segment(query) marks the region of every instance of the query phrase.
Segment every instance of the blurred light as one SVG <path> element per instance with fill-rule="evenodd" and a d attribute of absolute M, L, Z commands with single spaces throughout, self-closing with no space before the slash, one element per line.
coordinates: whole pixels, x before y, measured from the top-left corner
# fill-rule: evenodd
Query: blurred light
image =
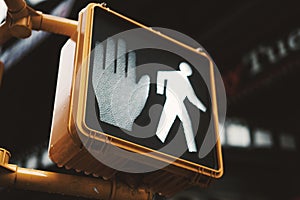
<path fill-rule="evenodd" d="M 249 128 L 243 125 L 239 124 L 229 123 L 226 128 L 227 142 L 227 143 L 229 146 L 242 147 L 246 147 L 250 146 L 251 143 L 250 134 Z"/>
<path fill-rule="evenodd" d="M 36 176 L 48 177 L 47 176 L 46 172 L 39 171 L 33 170 L 31 170 L 19 168 L 18 171 L 18 173 L 26 174 Z"/>
<path fill-rule="evenodd" d="M 25 167 L 28 168 L 37 168 L 38 160 L 37 156 L 36 155 L 32 155 L 26 162 Z"/>
<path fill-rule="evenodd" d="M 31 5 L 36 5 L 42 2 L 47 1 L 45 0 L 27 0 L 27 2 Z"/>
<path fill-rule="evenodd" d="M 258 129 L 254 133 L 254 145 L 257 147 L 271 147 L 273 143 L 271 133 L 267 131 Z"/>
<path fill-rule="evenodd" d="M 50 159 L 48 155 L 48 152 L 49 151 L 45 150 L 42 155 L 41 162 L 44 167 L 47 167 L 53 165 L 53 163 Z"/>
<path fill-rule="evenodd" d="M 226 143 L 226 135 L 225 134 L 227 133 L 222 133 L 224 134 L 220 134 L 220 139 L 221 145 L 225 145 Z"/>
<path fill-rule="evenodd" d="M 4 1 L 5 0 L 0 0 L 0 24 L 6 17 L 7 11 L 7 7 Z"/>
<path fill-rule="evenodd" d="M 296 145 L 294 137 L 288 134 L 281 134 L 280 137 L 280 145 L 283 149 L 290 150 L 294 150 L 296 149 Z"/>

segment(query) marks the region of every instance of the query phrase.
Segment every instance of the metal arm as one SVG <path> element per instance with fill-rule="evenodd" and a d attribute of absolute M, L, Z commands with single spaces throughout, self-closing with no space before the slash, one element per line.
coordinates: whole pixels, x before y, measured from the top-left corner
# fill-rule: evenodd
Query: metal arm
<path fill-rule="evenodd" d="M 24 0 L 4 0 L 8 8 L 6 21 L 0 25 L 0 45 L 2 45 L 6 42 L 13 37 L 22 38 L 26 38 L 30 36 L 32 30 L 41 30 L 51 32 L 56 34 L 60 34 L 72 37 L 76 33 L 77 25 L 77 21 L 59 17 L 43 14 L 42 12 L 36 11 L 27 5 Z"/>
<path fill-rule="evenodd" d="M 108 200 L 153 200 L 153 195 L 151 192 L 141 188 L 135 189 L 131 188 L 123 183 L 113 180 L 105 181 L 98 178 L 93 178 L 70 175 L 31 169 L 21 168 L 16 165 L 9 164 L 10 153 L 6 150 L 0 148 L 0 186 L 5 187 L 14 187 L 20 189 L 53 193 L 77 196 L 88 198 Z"/>

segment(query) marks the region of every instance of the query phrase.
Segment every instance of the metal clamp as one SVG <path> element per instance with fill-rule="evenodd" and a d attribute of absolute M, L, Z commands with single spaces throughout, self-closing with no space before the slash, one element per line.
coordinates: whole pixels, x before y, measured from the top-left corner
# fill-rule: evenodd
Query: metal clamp
<path fill-rule="evenodd" d="M 51 32 L 56 34 L 60 34 L 72 37 L 76 33 L 77 27 L 77 21 L 59 17 L 44 14 L 41 12 L 37 11 L 32 8 L 28 6 L 24 0 L 4 0 L 8 8 L 6 21 L 0 26 L 0 34 L 1 36 L 0 41 L 0 45 L 4 44 L 7 41 L 12 37 L 23 38 L 28 38 L 31 34 L 32 30 L 41 30 Z"/>

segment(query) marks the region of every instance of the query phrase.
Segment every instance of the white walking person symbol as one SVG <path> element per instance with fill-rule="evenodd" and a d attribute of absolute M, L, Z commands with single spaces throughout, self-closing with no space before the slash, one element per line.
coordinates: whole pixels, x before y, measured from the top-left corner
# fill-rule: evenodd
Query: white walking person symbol
<path fill-rule="evenodd" d="M 188 77 L 192 75 L 192 70 L 190 66 L 184 62 L 180 62 L 179 67 L 180 71 L 159 71 L 157 75 L 157 94 L 164 95 L 164 90 L 165 82 L 166 80 L 166 99 L 160 119 L 156 133 L 157 137 L 164 143 L 166 139 L 170 129 L 176 118 L 178 116 L 182 123 L 189 152 L 197 152 L 197 149 L 194 137 L 191 120 L 184 104 L 185 97 L 199 109 L 204 112 L 206 112 L 206 107 L 202 103 L 197 97 L 189 80 Z"/>

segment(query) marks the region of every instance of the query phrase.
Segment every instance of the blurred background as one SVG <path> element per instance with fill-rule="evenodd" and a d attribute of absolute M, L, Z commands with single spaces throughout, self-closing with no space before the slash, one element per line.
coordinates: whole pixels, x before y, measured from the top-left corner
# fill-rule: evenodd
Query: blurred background
<path fill-rule="evenodd" d="M 267 200 L 271 199 L 300 200 L 299 167 L 300 130 L 298 126 L 300 109 L 299 79 L 300 65 L 300 2 L 296 0 L 260 0 L 242 1 L 238 0 L 216 1 L 199 1 L 187 0 L 183 1 L 131 0 L 124 1 L 106 0 L 109 7 L 148 26 L 170 28 L 183 33 L 195 39 L 208 51 L 220 70 L 226 89 L 228 103 L 225 133 L 222 139 L 225 173 L 221 179 L 214 181 L 208 189 L 194 188 L 179 193 L 171 200 Z M 24 40 L 14 39 L 0 47 L 0 59 L 5 65 L 4 77 L 0 89 L 0 146 L 9 150 L 13 154 L 11 162 L 23 167 L 76 174 L 74 171 L 56 167 L 49 159 L 47 152 L 52 116 L 60 50 L 68 37 L 33 31 L 32 37 Z M 27 0 L 28 5 L 42 12 L 77 20 L 78 12 L 92 1 L 58 0 Z M 26 198 L 27 199 L 57 199 L 66 200 L 83 198 L 4 188 L 0 188 L 1 200 Z M 0 21 L 4 20 L 6 13 L 4 1 L 0 0 Z"/>

